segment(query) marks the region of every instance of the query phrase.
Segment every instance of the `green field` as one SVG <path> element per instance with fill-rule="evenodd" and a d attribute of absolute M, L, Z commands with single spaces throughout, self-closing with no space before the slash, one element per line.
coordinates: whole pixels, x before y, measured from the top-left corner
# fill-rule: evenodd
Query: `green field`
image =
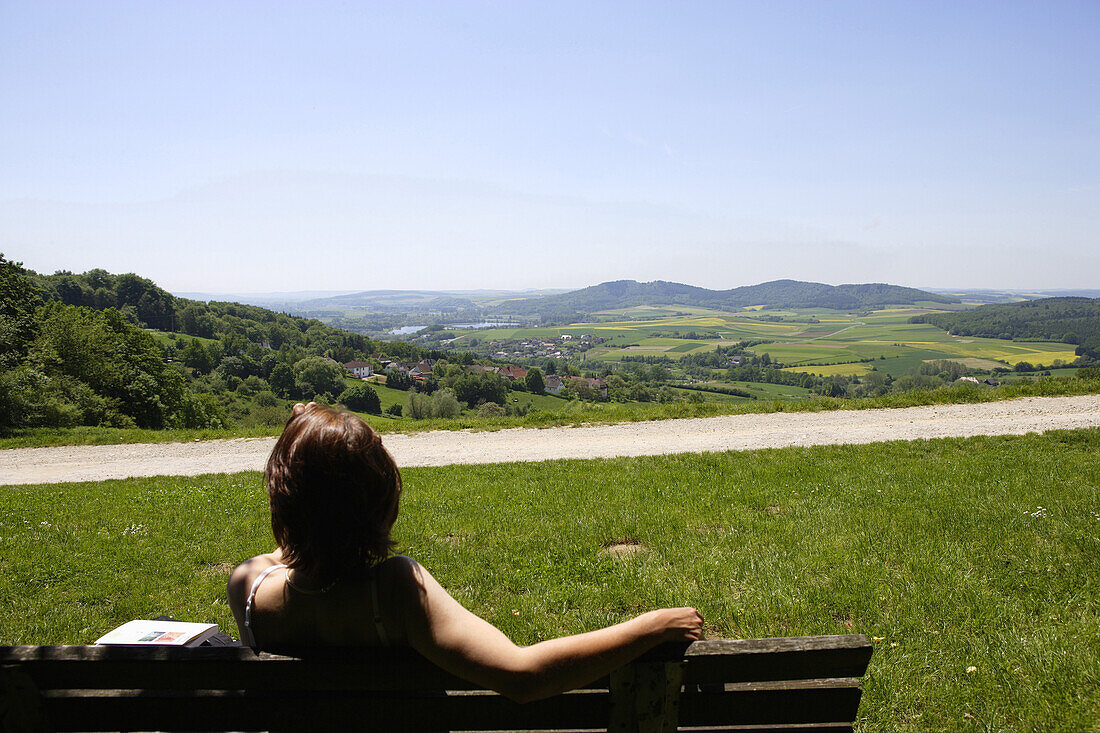
<path fill-rule="evenodd" d="M 1094 730 L 1100 727 L 1100 567 L 1100 429 L 1012 437 L 958 439 L 667 457 L 406 469 L 398 548 L 424 563 L 458 599 L 521 643 L 599 627 L 658 606 L 689 604 L 702 610 L 711 639 L 863 632 L 875 646 L 857 724 L 860 730 Z M 4 488 L 5 510 L 0 516 L 0 640 L 7 644 L 86 643 L 126 620 L 162 614 L 234 628 L 224 597 L 225 578 L 237 562 L 273 547 L 259 473 Z M 609 557 L 603 549 L 622 541 L 636 542 L 643 549 L 626 560 Z"/>
<path fill-rule="evenodd" d="M 757 400 L 785 400 L 797 401 L 809 399 L 811 395 L 810 391 L 801 387 L 767 383 L 739 381 L 717 381 L 701 382 L 701 385 L 714 387 L 719 389 L 733 387 L 747 391 Z M 704 393 L 706 397 L 723 397 L 723 395 Z M 745 398 L 726 397 L 726 399 L 744 401 Z M 690 393 L 690 389 L 681 391 Z"/>
<path fill-rule="evenodd" d="M 466 334 L 484 340 L 538 337 L 558 338 L 563 334 L 591 334 L 608 340 L 585 353 L 585 362 L 608 363 L 620 361 L 623 356 L 666 356 L 673 359 L 744 340 L 766 340 L 751 351 L 765 353 L 789 366 L 820 374 L 856 374 L 855 369 L 824 371 L 800 367 L 831 365 L 867 359 L 886 360 L 875 367 L 896 377 L 913 371 L 926 359 L 980 360 L 981 368 L 1012 366 L 1021 361 L 1050 366 L 1056 359 L 1068 363 L 1076 359 L 1073 345 L 1048 342 L 1020 342 L 975 337 L 959 338 L 928 324 L 909 324 L 908 318 L 931 310 L 911 307 L 881 309 L 865 314 L 851 314 L 823 309 L 787 310 L 745 310 L 733 313 L 669 306 L 624 309 L 603 314 L 632 318 L 627 320 L 574 324 L 562 327 L 495 329 Z M 692 332 L 718 332 L 721 340 L 696 341 L 650 335 Z M 775 322 L 760 319 L 777 317 L 786 320 Z M 800 322 L 815 318 L 817 323 Z M 650 320 L 637 320 L 648 314 Z"/>
<path fill-rule="evenodd" d="M 861 362 L 856 363 L 825 365 L 788 367 L 784 370 L 790 371 L 817 374 L 823 376 L 832 376 L 836 375 L 847 376 L 857 376 L 865 374 L 871 371 L 875 363 Z"/>

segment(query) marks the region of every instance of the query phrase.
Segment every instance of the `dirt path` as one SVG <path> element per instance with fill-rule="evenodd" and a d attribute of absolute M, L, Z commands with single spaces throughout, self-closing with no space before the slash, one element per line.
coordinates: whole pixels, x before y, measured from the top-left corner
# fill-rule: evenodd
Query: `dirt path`
<path fill-rule="evenodd" d="M 917 439 L 1022 433 L 1100 426 L 1100 395 L 1035 398 L 979 404 L 945 405 L 907 408 L 800 413 L 753 414 L 573 428 L 511 429 L 492 432 L 447 431 L 386 436 L 384 440 L 400 466 L 416 466 L 630 456 Z M 262 469 L 275 439 L 259 438 L 184 443 L 36 448 L 0 450 L 0 485 L 100 480 L 135 476 L 192 475 Z"/>
<path fill-rule="evenodd" d="M 851 325 L 829 334 L 827 334 L 809 339 L 805 341 L 813 341 L 831 337 L 843 332 L 849 330 L 858 326 L 866 325 L 866 323 L 856 321 Z"/>

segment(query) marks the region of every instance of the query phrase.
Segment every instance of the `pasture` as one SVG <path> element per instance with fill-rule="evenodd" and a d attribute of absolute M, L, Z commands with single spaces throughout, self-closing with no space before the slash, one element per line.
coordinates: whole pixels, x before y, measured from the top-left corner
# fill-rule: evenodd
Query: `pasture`
<path fill-rule="evenodd" d="M 858 720 L 859 730 L 1092 730 L 1100 726 L 1100 603 L 1100 491 L 1100 429 L 1012 437 L 956 439 L 647 458 L 408 469 L 397 535 L 400 551 L 419 559 L 458 599 L 521 643 L 597 628 L 654 607 L 689 604 L 701 609 L 711 638 L 859 632 L 872 637 L 875 647 Z M 6 510 L 0 517 L 0 637 L 4 643 L 86 643 L 126 620 L 167 613 L 181 619 L 215 622 L 236 635 L 223 590 L 233 565 L 273 546 L 259 473 L 4 488 Z M 637 551 L 620 558 L 606 553 L 615 544 L 631 544 Z"/>

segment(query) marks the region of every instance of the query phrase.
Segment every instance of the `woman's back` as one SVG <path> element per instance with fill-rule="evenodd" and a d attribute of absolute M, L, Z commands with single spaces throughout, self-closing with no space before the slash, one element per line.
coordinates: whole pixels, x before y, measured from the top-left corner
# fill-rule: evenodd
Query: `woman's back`
<path fill-rule="evenodd" d="M 228 593 L 230 605 L 237 620 L 242 641 L 264 650 L 309 646 L 372 646 L 403 645 L 407 643 L 400 613 L 394 613 L 395 597 L 393 585 L 400 580 L 394 566 L 407 558 L 391 558 L 357 578 L 340 580 L 327 587 L 318 586 L 281 564 L 278 552 L 254 558 L 236 569 L 230 579 Z"/>

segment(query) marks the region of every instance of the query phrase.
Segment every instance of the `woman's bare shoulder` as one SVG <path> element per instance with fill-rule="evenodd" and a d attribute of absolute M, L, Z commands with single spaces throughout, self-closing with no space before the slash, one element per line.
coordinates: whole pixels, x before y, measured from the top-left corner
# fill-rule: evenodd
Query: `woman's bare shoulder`
<path fill-rule="evenodd" d="M 422 607 L 426 598 L 433 597 L 442 590 L 438 583 L 424 567 L 414 559 L 403 555 L 397 555 L 389 558 L 375 567 L 378 581 L 407 612 L 412 607 Z"/>
<path fill-rule="evenodd" d="M 231 601 L 239 598 L 242 603 L 255 579 L 265 570 L 273 566 L 282 564 L 281 552 L 277 549 L 273 552 L 256 556 L 240 564 L 232 571 L 228 583 L 228 594 Z"/>
<path fill-rule="evenodd" d="M 394 584 L 403 585 L 413 582 L 417 582 L 417 578 L 427 572 L 416 560 L 404 555 L 394 555 L 375 566 L 375 572 L 379 581 L 384 584 Z"/>

